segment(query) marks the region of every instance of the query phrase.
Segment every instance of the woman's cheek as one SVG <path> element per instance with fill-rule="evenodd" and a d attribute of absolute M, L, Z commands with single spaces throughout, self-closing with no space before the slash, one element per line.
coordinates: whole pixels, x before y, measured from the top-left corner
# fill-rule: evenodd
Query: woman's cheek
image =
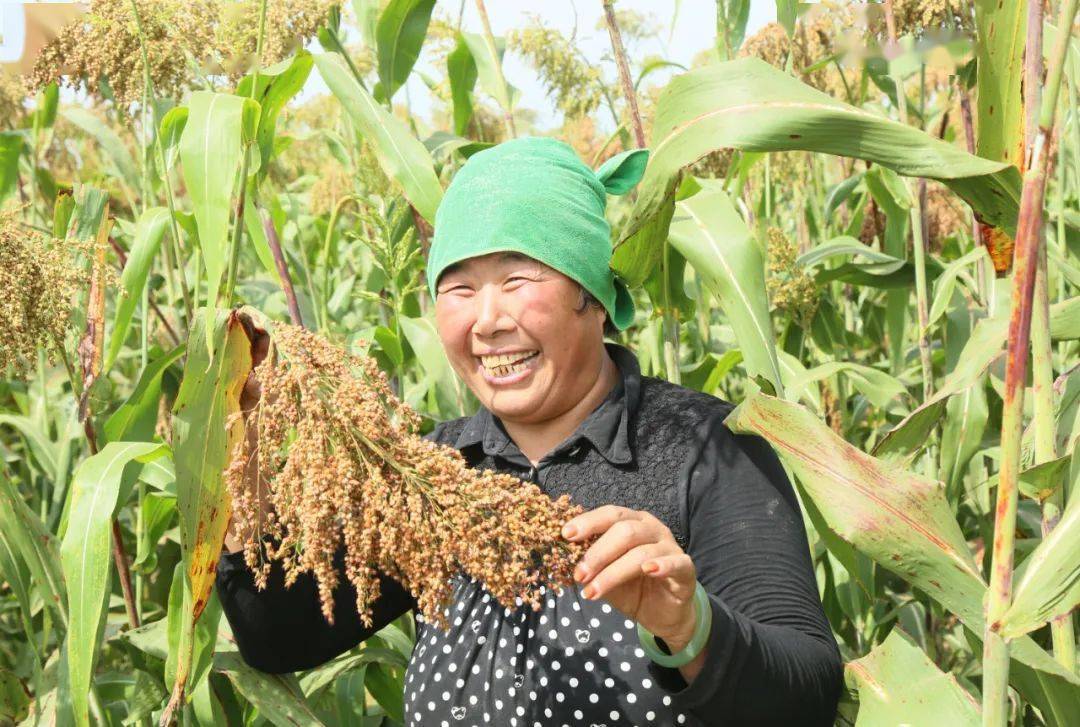
<path fill-rule="evenodd" d="M 465 355 L 472 356 L 469 347 L 469 332 L 472 327 L 471 305 L 466 301 L 440 298 L 437 301 L 435 309 L 436 326 L 444 348 L 447 352 L 458 352 L 458 356 Z"/>
<path fill-rule="evenodd" d="M 560 306 L 562 305 L 557 293 L 543 284 L 524 285 L 514 293 L 514 318 L 531 333 L 539 333 L 539 328 L 551 327 L 557 330 L 561 324 Z"/>

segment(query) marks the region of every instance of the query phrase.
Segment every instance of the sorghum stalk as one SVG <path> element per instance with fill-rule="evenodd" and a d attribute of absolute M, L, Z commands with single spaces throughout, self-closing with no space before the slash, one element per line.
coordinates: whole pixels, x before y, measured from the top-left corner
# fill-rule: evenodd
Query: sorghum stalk
<path fill-rule="evenodd" d="M 503 89 L 507 89 L 507 85 L 493 35 L 484 0 L 476 0 L 476 4 L 483 28 L 483 36 L 491 56 L 496 75 L 497 81 Z M 515 138 L 517 134 L 511 108 L 505 108 L 503 116 L 507 131 L 510 138 Z"/>
<path fill-rule="evenodd" d="M 732 60 L 731 38 L 730 39 L 725 0 L 716 0 L 716 25 L 717 47 L 718 52 L 722 61 Z"/>
<path fill-rule="evenodd" d="M 1023 423 L 1023 408 L 1030 342 L 1033 296 L 1040 245 L 1042 241 L 1042 217 L 1049 153 L 1048 147 L 1054 122 L 1065 54 L 1070 36 L 1067 32 L 1059 32 L 1052 52 L 1040 107 L 1039 126 L 1028 154 L 1017 227 L 1011 309 L 1008 340 L 1001 442 L 1002 456 L 996 503 L 990 586 L 984 637 L 983 723 L 988 726 L 1003 727 L 1007 722 L 1009 655 L 1008 644 L 999 633 L 1000 621 L 1011 602 L 1015 530 Z M 1076 12 L 1078 0 L 1063 0 L 1060 6 L 1058 28 L 1071 28 Z M 1041 57 L 1041 48 L 1026 48 L 1028 56 Z"/>
<path fill-rule="evenodd" d="M 1052 362 L 1052 346 L 1049 323 L 1049 297 L 1047 271 L 1047 253 L 1045 244 L 1040 245 L 1034 290 L 1031 330 L 1034 410 L 1033 421 L 1035 452 L 1034 464 L 1041 464 L 1056 459 L 1054 408 L 1054 378 Z M 1076 670 L 1076 643 L 1072 615 L 1066 614 L 1050 622 L 1054 658 L 1071 673 Z M 1057 526 L 1064 504 L 1064 491 L 1058 486 L 1042 504 L 1041 532 L 1044 538 Z"/>
<path fill-rule="evenodd" d="M 333 238 L 333 233 L 345 204 L 359 201 L 355 195 L 346 195 L 336 201 L 330 216 L 321 253 L 322 275 L 322 296 L 319 308 L 319 327 L 324 330 L 328 330 L 328 301 L 330 297 L 329 287 L 330 283 L 329 257 L 330 245 Z"/>
<path fill-rule="evenodd" d="M 638 148 L 646 148 L 646 141 L 643 125 L 631 76 L 625 50 L 614 12 L 613 0 L 603 0 L 605 19 L 609 34 L 623 91 L 628 107 L 636 143 Z"/>
<path fill-rule="evenodd" d="M 153 134 L 155 151 L 161 168 L 162 179 L 165 185 L 166 199 L 169 211 L 171 239 L 169 245 L 164 246 L 170 270 L 179 278 L 179 285 L 185 308 L 186 320 L 190 321 L 193 308 L 184 273 L 178 262 L 181 258 L 179 251 L 180 236 L 178 223 L 176 219 L 174 196 L 161 142 L 160 135 L 157 130 L 155 121 L 155 128 Z M 145 97 L 152 108 L 155 98 L 146 43 L 146 37 L 136 0 L 130 0 L 138 32 L 143 66 Z M 144 147 L 143 154 L 145 164 L 146 151 Z M 168 283 L 171 296 L 171 282 Z M 165 280 L 171 281 L 171 277 Z"/>
<path fill-rule="evenodd" d="M 645 148 L 647 144 L 634 86 L 621 35 L 614 12 L 614 0 L 603 0 L 605 19 L 624 95 L 628 108 L 637 148 Z M 664 365 L 668 380 L 676 384 L 680 384 L 681 376 L 678 364 L 679 358 L 679 326 L 677 317 L 672 306 L 669 279 L 669 245 L 665 243 L 663 249 L 663 256 L 661 272 L 662 278 L 663 311 L 662 326 Z"/>
<path fill-rule="evenodd" d="M 230 258 L 225 289 L 225 307 L 232 307 L 235 284 L 238 270 L 240 246 L 242 241 L 248 173 L 252 144 L 246 144 L 239 176 L 239 191 L 235 214 Z M 262 62 L 262 55 L 266 26 L 267 0 L 262 0 L 260 4 L 260 17 L 256 48 L 256 55 L 252 73 L 252 80 L 249 97 L 254 101 L 258 91 L 259 70 Z"/>
<path fill-rule="evenodd" d="M 923 380 L 923 401 L 927 401 L 934 392 L 933 374 L 928 333 L 929 324 L 928 315 L 928 297 L 926 276 L 925 243 L 922 220 L 922 204 L 918 194 L 910 195 L 913 201 L 910 212 L 913 258 L 915 273 L 917 314 L 918 318 L 918 343 Z M 908 124 L 907 101 L 901 76 L 894 76 L 899 114 L 901 123 Z M 890 46 L 896 47 L 897 40 L 892 0 L 885 0 L 884 6 Z M 910 185 L 905 181 L 905 186 L 910 190 Z"/>
<path fill-rule="evenodd" d="M 976 146 L 970 95 L 962 80 L 957 79 L 960 98 L 960 108 L 962 123 L 965 134 L 965 142 L 968 153 L 976 154 Z M 994 278 L 992 264 L 988 256 L 978 262 L 976 278 L 980 299 L 984 302 L 988 312 L 993 310 Z M 982 230 L 973 208 L 968 206 L 971 216 L 972 237 L 975 247 L 983 247 Z"/>
<path fill-rule="evenodd" d="M 268 213 L 256 204 L 255 208 L 267 237 L 268 245 L 272 254 L 287 302 L 290 317 L 294 325 L 304 326 L 301 316 L 293 284 L 278 236 L 273 221 Z"/>
<path fill-rule="evenodd" d="M 1035 444 L 1035 465 L 1056 459 L 1054 412 L 1054 381 L 1051 338 L 1049 324 L 1049 294 L 1047 272 L 1047 250 L 1045 244 L 1039 246 L 1034 290 L 1031 330 L 1032 360 L 1033 425 Z M 1025 149 L 1031 148 L 1037 132 L 1043 59 L 1026 53 L 1024 63 L 1025 140 Z M 1050 622 L 1054 657 L 1070 672 L 1075 670 L 1076 646 L 1071 613 Z M 1063 491 L 1055 490 L 1042 504 L 1041 532 L 1044 538 L 1056 526 L 1061 514 L 1063 502 Z M 1042 48 L 1043 18 L 1043 3 L 1032 2 L 1028 5 L 1027 48 Z"/>

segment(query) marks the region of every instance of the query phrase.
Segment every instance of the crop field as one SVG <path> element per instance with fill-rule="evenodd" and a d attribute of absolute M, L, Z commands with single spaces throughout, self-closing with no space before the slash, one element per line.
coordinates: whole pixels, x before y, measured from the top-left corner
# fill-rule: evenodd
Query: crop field
<path fill-rule="evenodd" d="M 419 490 L 452 476 L 471 497 L 514 483 L 461 472 L 460 461 L 423 450 L 418 436 L 479 406 L 443 354 L 424 270 L 443 190 L 472 155 L 515 136 L 552 136 L 568 143 L 593 170 L 623 150 L 649 149 L 645 176 L 631 193 L 608 199 L 613 268 L 635 298 L 634 324 L 608 337 L 635 351 L 642 372 L 737 404 L 725 426 L 764 438 L 779 456 L 799 498 L 822 603 L 846 664 L 838 725 L 1080 725 L 1075 608 L 1080 601 L 1080 42 L 1076 0 L 888 0 L 882 3 L 719 0 L 645 3 L 581 0 L 514 14 L 483 0 L 95 0 L 89 3 L 25 4 L 26 56 L 0 64 L 0 725 L 404 725 L 404 679 L 418 630 L 411 612 L 331 662 L 294 674 L 264 674 L 241 659 L 213 585 L 229 518 L 255 507 L 236 477 L 246 431 L 240 392 L 253 365 L 253 325 L 281 328 L 280 350 L 295 358 L 262 388 L 324 405 L 303 415 L 273 408 L 256 433 L 266 450 L 319 453 L 360 440 L 337 473 L 408 472 Z M 307 486 L 295 476 L 276 502 L 313 557 L 288 563 L 324 573 L 342 532 L 316 528 Z M 705 12 L 708 42 L 686 54 L 677 48 L 682 15 Z M 545 536 L 525 521 L 506 523 L 507 536 L 542 544 Z M 327 488 L 340 525 L 350 493 Z M 501 563 L 511 601 L 517 563 Z M 499 540 L 469 563 L 486 569 Z M 340 375 L 340 351 L 363 375 Z M 437 588 L 420 605 L 438 614 Z M 431 563 L 409 550 L 418 574 Z M 340 414 L 347 427 L 317 429 Z M 551 566 L 569 572 L 570 550 Z"/>

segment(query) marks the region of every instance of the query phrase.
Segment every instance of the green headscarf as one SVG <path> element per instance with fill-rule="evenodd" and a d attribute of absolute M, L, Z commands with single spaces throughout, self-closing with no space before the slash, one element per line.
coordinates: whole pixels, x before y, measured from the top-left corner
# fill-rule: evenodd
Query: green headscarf
<path fill-rule="evenodd" d="M 634 304 L 627 288 L 610 267 L 612 249 L 610 227 L 605 218 L 606 194 L 625 194 L 642 178 L 649 151 L 640 148 L 613 156 L 595 172 L 582 162 L 569 144 L 547 137 L 521 137 L 498 144 L 473 155 L 460 169 L 449 186 L 436 212 L 434 235 L 427 262 L 427 280 L 433 300 L 439 275 L 450 265 L 467 258 L 502 251 L 513 251 L 529 256 L 577 281 L 604 305 L 613 324 L 621 331 L 630 325 L 634 317 Z"/>

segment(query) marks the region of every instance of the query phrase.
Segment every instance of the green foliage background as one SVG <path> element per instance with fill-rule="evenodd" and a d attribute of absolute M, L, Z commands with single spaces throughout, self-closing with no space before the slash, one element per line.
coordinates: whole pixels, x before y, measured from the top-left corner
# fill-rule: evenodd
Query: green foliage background
<path fill-rule="evenodd" d="M 264 675 L 241 661 L 210 585 L 226 516 L 219 470 L 234 428 L 235 381 L 250 359 L 234 306 L 247 305 L 273 320 L 295 320 L 379 361 L 399 394 L 431 423 L 474 412 L 477 403 L 444 360 L 423 278 L 424 257 L 442 190 L 469 155 L 511 136 L 534 132 L 535 115 L 501 72 L 505 54 L 517 54 L 535 70 L 564 121 L 554 132 L 594 166 L 639 142 L 628 93 L 636 99 L 651 162 L 637 193 L 610 201 L 615 270 L 633 286 L 638 320 L 616 338 L 636 351 L 643 371 L 739 403 L 727 426 L 769 439 L 793 477 L 803 506 L 821 597 L 848 666 L 838 723 L 989 724 L 982 641 L 990 628 L 1008 638 L 1008 721 L 1063 726 L 1080 714 L 1073 608 L 1080 599 L 1080 463 L 1072 459 L 1080 429 L 1080 53 L 1068 1 L 1045 19 L 1043 53 L 1069 28 L 1054 129 L 1031 332 L 1032 359 L 1022 421 L 1009 422 L 1005 384 L 1013 254 L 1025 151 L 1036 128 L 1023 117 L 1039 100 L 1021 93 L 1027 8 L 1018 2 L 776 4 L 779 21 L 747 37 L 748 0 L 717 0 L 717 41 L 686 68 L 660 57 L 631 57 L 623 80 L 612 55 L 595 65 L 539 15 L 504 37 L 462 26 L 463 5 L 422 0 L 252 0 L 191 3 L 106 0 L 93 3 L 89 20 L 45 50 L 29 83 L 0 75 L 0 312 L 0 602 L 0 723 L 402 724 L 402 682 L 416 632 L 411 613 L 329 664 L 295 675 Z M 1018 481 L 1016 523 L 1005 520 L 1016 569 L 1006 617 L 988 627 L 985 616 L 998 484 Z M 60 250 L 81 270 L 77 292 L 59 306 L 31 283 Z M 422 53 L 442 75 L 422 78 L 438 101 L 429 118 L 412 113 L 403 89 Z M 661 31 L 667 21 L 614 8 L 612 15 L 626 45 Z M 1009 472 L 1001 444 L 1015 424 L 1021 440 L 1018 472 Z M 294 97 L 315 72 L 332 93 L 301 103 Z M 58 83 L 77 87 L 86 103 L 60 103 Z"/>

